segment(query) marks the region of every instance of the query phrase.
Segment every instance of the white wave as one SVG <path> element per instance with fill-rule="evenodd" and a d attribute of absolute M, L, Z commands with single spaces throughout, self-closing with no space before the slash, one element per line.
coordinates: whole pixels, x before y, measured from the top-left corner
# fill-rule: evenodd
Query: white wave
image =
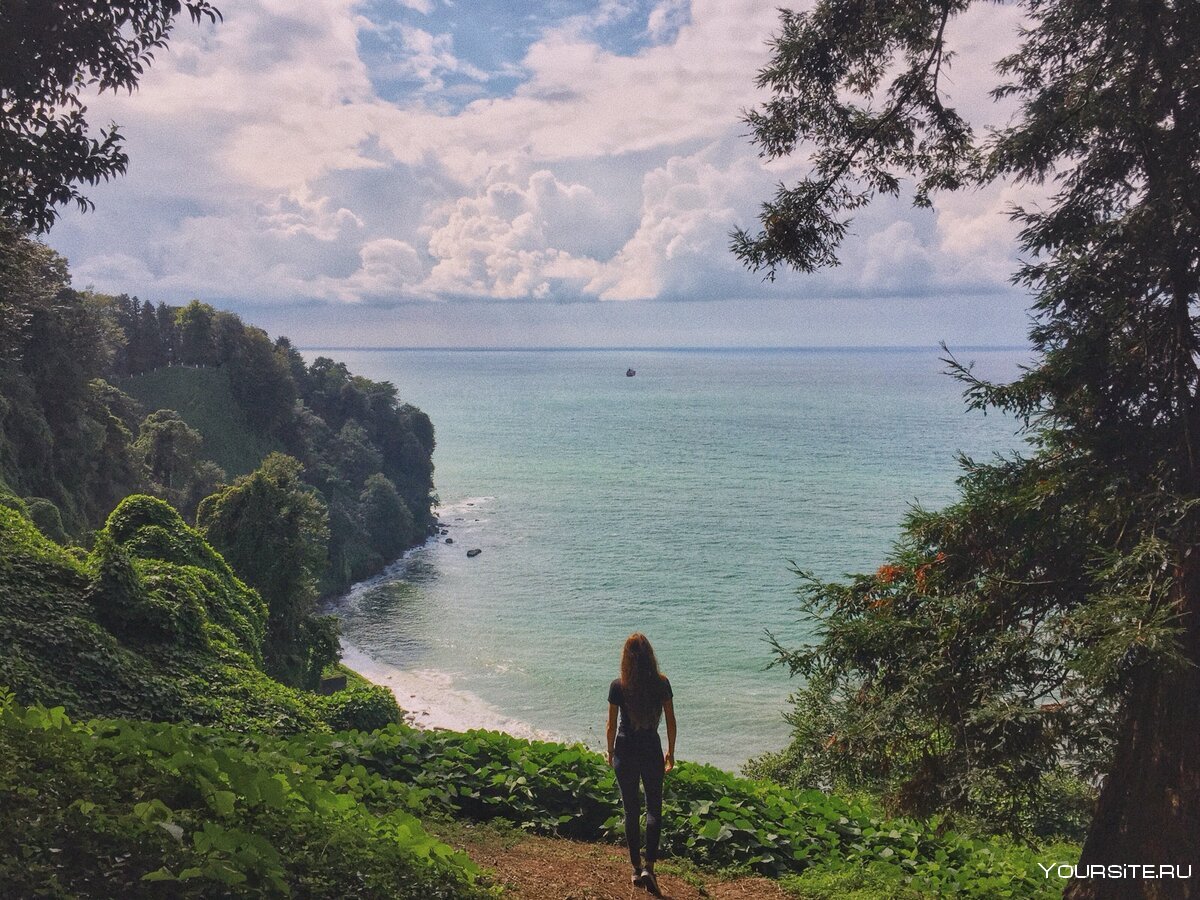
<path fill-rule="evenodd" d="M 479 496 L 477 497 L 468 497 L 436 507 L 432 511 L 437 518 L 458 515 L 464 516 L 470 512 L 478 512 L 483 507 L 496 500 L 495 496 Z"/>
<path fill-rule="evenodd" d="M 376 660 L 356 646 L 342 639 L 342 662 L 365 678 L 392 691 L 411 724 L 424 728 L 439 728 L 457 731 L 480 729 L 500 731 L 520 738 L 559 741 L 565 740 L 562 736 L 539 729 L 505 714 L 472 692 L 454 687 L 452 677 L 447 673 L 428 670 L 406 670 Z"/>

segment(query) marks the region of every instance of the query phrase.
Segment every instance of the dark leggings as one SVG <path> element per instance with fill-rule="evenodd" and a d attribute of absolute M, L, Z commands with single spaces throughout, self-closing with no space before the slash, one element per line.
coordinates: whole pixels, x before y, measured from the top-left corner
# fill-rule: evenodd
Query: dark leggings
<path fill-rule="evenodd" d="M 647 744 L 627 742 L 618 737 L 614 751 L 614 768 L 624 807 L 625 830 L 631 863 L 635 869 L 639 868 L 640 832 L 640 808 L 639 781 L 644 785 L 646 797 L 646 864 L 651 867 L 657 859 L 661 825 L 662 791 L 664 776 L 664 758 L 659 740 Z"/>

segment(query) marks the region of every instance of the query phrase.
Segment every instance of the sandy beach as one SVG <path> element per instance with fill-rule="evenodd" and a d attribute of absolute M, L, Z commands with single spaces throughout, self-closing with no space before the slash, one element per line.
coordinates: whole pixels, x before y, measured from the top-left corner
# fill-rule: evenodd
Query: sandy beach
<path fill-rule="evenodd" d="M 479 729 L 501 731 L 520 738 L 563 741 L 563 736 L 537 729 L 521 721 L 505 715 L 477 695 L 454 687 L 450 676 L 441 672 L 416 670 L 407 671 L 373 659 L 356 646 L 342 639 L 342 662 L 365 678 L 392 691 L 410 723 L 421 728 L 439 728 L 460 731 Z"/>

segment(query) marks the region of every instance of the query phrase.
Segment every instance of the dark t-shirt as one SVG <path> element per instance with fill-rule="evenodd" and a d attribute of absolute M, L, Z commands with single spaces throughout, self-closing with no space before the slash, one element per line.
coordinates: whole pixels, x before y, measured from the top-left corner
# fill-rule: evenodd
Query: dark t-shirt
<path fill-rule="evenodd" d="M 610 685 L 608 697 L 609 703 L 619 706 L 620 712 L 617 737 L 630 737 L 636 739 L 648 738 L 652 735 L 657 737 L 657 722 L 652 729 L 638 729 L 633 726 L 629 719 L 624 703 L 622 684 L 620 678 L 613 680 Z M 663 688 L 662 699 L 664 703 L 673 698 L 673 692 L 669 681 L 666 676 L 662 676 L 662 683 Z"/>

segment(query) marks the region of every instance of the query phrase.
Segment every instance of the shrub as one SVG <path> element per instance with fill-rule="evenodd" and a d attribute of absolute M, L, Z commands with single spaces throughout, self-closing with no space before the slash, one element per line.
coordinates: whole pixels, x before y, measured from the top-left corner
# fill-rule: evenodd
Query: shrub
<path fill-rule="evenodd" d="M 352 685 L 325 698 L 323 718 L 335 731 L 375 731 L 400 722 L 403 714 L 390 690 L 376 685 Z"/>
<path fill-rule="evenodd" d="M 47 499 L 30 497 L 25 502 L 28 517 L 45 536 L 60 544 L 66 544 L 69 540 L 64 527 L 59 509 L 54 503 Z"/>
<path fill-rule="evenodd" d="M 395 720 L 395 704 L 384 719 L 382 698 L 354 700 L 351 713 L 317 695 L 287 687 L 271 679 L 262 669 L 261 650 L 268 616 L 260 596 L 235 577 L 222 558 L 166 504 L 151 497 L 133 496 L 121 503 L 96 535 L 93 551 L 83 559 L 49 540 L 21 512 L 0 504 L 0 684 L 8 684 L 21 702 L 61 705 L 73 716 L 104 716 L 223 725 L 237 731 L 289 732 L 304 729 L 329 730 L 324 717 L 331 714 L 340 728 L 373 726 Z"/>
<path fill-rule="evenodd" d="M 115 897 L 125 894 L 163 898 L 228 896 L 391 897 L 412 900 L 484 897 L 478 882 L 479 870 L 466 857 L 431 837 L 408 810 L 405 788 L 352 772 L 313 766 L 304 737 L 262 741 L 212 729 L 145 723 L 101 721 L 73 724 L 61 708 L 21 707 L 0 691 L 0 753 L 7 763 L 0 771 L 0 880 L 9 896 Z M 370 808 L 366 800 L 388 795 L 389 808 Z"/>
<path fill-rule="evenodd" d="M 840 874 L 870 867 L 873 881 L 891 881 L 901 894 L 977 897 L 1057 897 L 1062 887 L 1047 881 L 1036 863 L 1071 858 L 1078 848 L 1058 847 L 1041 854 L 1002 839 L 974 840 L 944 829 L 940 818 L 921 821 L 880 816 L 873 808 L 815 791 L 796 792 L 768 782 L 753 781 L 707 766 L 681 762 L 665 783 L 663 847 L 666 852 L 709 866 L 749 869 L 765 875 L 818 872 L 836 881 Z M 614 776 L 601 757 L 583 747 L 520 739 L 499 733 L 474 731 L 463 734 L 392 726 L 379 732 L 322 739 L 321 752 L 417 789 L 427 807 L 478 820 L 507 819 L 530 831 L 591 840 L 621 838 L 622 819 Z"/>

